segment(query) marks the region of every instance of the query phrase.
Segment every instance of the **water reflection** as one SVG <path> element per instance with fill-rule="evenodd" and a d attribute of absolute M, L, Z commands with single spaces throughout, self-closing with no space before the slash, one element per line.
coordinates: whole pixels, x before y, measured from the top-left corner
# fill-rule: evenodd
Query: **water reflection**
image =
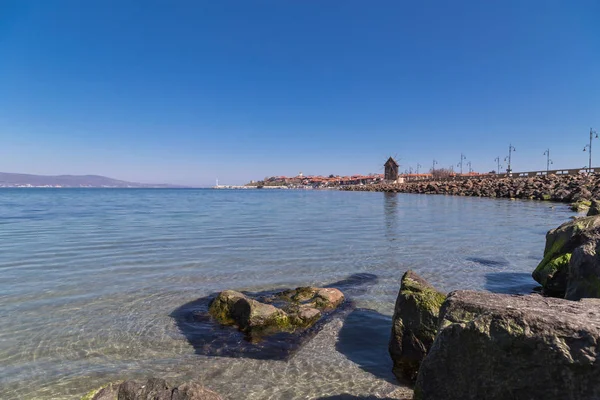
<path fill-rule="evenodd" d="M 391 243 L 397 240 L 398 228 L 398 194 L 385 192 L 384 195 L 384 205 L 385 227 L 386 239 Z"/>

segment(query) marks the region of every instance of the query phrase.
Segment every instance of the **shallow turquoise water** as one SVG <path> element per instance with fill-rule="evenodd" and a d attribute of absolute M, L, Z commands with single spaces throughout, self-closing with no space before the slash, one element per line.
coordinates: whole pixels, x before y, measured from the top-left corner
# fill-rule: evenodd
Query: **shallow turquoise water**
<path fill-rule="evenodd" d="M 387 395 L 395 389 L 385 348 L 389 332 L 389 322 L 402 273 L 411 267 L 444 291 L 465 288 L 517 293 L 530 291 L 535 285 L 529 275 L 541 257 L 546 231 L 567 220 L 572 213 L 565 206 L 546 203 L 442 196 L 324 191 L 272 191 L 96 189 L 0 189 L 0 399 L 47 399 L 76 398 L 94 387 L 120 378 L 153 375 L 179 380 L 197 379 L 231 399 L 265 399 L 322 398 L 342 393 Z M 354 296 L 358 307 L 371 310 L 353 313 L 349 318 L 334 320 L 290 361 L 217 358 L 198 355 L 169 315 L 181 305 L 222 289 L 257 290 L 304 285 L 322 285 L 343 279 L 354 273 L 372 273 L 379 279 Z"/>

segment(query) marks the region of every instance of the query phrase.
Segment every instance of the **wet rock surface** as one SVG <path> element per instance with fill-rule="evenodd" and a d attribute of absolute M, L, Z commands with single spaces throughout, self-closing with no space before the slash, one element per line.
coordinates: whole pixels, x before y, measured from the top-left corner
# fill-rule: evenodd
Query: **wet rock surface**
<path fill-rule="evenodd" d="M 378 280 L 374 274 L 360 273 L 321 288 L 303 288 L 257 292 L 246 292 L 226 291 L 201 298 L 183 305 L 171 314 L 181 332 L 194 348 L 197 354 L 210 356 L 239 357 L 270 360 L 285 360 L 294 355 L 296 351 L 313 337 L 334 317 L 347 315 L 354 307 L 351 296 L 364 292 L 365 288 Z M 250 327 L 253 323 L 269 321 L 274 309 L 282 311 L 286 314 L 289 325 L 272 326 L 268 324 L 268 328 Z M 235 310 L 232 305 L 241 300 L 240 306 L 234 314 L 216 313 L 214 308 Z M 256 314 L 248 312 L 248 307 L 261 310 Z M 214 304 L 212 314 L 208 309 Z M 253 302 L 262 303 L 259 307 Z M 222 319 L 219 314 L 227 316 Z"/>
<path fill-rule="evenodd" d="M 389 349 L 390 354 L 394 363 L 393 371 L 395 376 L 402 382 L 415 382 L 421 362 L 427 354 L 436 337 L 438 326 L 438 316 L 440 308 L 445 299 L 445 295 L 437 290 L 424 279 L 412 271 L 408 271 L 402 277 L 400 290 L 395 305 Z"/>
<path fill-rule="evenodd" d="M 577 302 L 537 295 L 516 296 L 470 291 L 456 291 L 449 295 L 440 312 L 440 330 L 431 349 L 421 365 L 415 389 L 415 400 L 445 399 L 450 400 L 484 399 L 495 400 L 507 399 L 590 400 L 600 398 L 600 299 L 587 299 Z"/>
<path fill-rule="evenodd" d="M 334 310 L 344 302 L 344 294 L 338 289 L 332 288 L 300 287 L 292 290 L 287 290 L 269 295 L 252 298 L 242 293 L 229 290 L 219 293 L 209 306 L 209 314 L 218 322 L 224 325 L 234 325 L 244 332 L 251 336 L 253 340 L 259 340 L 261 337 L 281 332 L 293 332 L 297 330 L 309 328 L 321 318 L 323 314 Z"/>
<path fill-rule="evenodd" d="M 187 383 L 177 386 L 173 386 L 163 379 L 151 378 L 143 382 L 135 381 L 127 381 L 120 383 L 110 384 L 97 390 L 94 390 L 82 398 L 82 400 L 224 400 L 220 395 L 195 383 Z"/>

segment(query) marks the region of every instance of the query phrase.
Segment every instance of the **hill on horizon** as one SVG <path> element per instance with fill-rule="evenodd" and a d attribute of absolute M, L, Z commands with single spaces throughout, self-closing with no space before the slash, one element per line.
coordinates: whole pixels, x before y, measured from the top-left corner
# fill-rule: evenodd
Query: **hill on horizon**
<path fill-rule="evenodd" d="M 54 175 L 56 176 L 13 173 L 8 173 L 0 172 L 0 187 L 69 187 L 74 188 L 78 187 L 101 188 L 179 188 L 184 186 L 165 184 L 148 184 L 124 181 L 98 175 Z"/>

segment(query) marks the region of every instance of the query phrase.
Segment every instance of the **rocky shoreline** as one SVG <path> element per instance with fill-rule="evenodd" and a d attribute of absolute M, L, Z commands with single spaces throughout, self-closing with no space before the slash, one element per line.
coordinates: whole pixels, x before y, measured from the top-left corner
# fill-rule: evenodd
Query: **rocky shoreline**
<path fill-rule="evenodd" d="M 581 175 L 553 175 L 523 178 L 516 177 L 506 178 L 475 178 L 451 180 L 427 181 L 417 181 L 398 184 L 386 183 L 367 185 L 354 185 L 340 187 L 340 190 L 401 193 L 428 194 L 435 194 L 498 198 L 525 199 L 572 203 L 584 200 L 588 201 L 594 198 L 600 198 L 600 175 Z"/>
<path fill-rule="evenodd" d="M 395 306 L 388 351 L 393 362 L 393 372 L 400 384 L 414 388 L 413 395 L 403 394 L 402 399 L 425 400 L 515 399 L 586 400 L 600 400 L 600 203 L 593 200 L 587 216 L 575 218 L 548 232 L 543 258 L 531 275 L 542 287 L 541 294 L 508 295 L 483 291 L 459 290 L 446 294 L 440 292 L 412 270 L 403 274 Z M 305 287 L 259 295 L 226 290 L 211 298 L 206 317 L 228 334 L 245 334 L 250 345 L 267 341 L 272 337 L 304 335 L 327 316 L 349 302 L 341 290 L 334 288 L 335 284 L 324 288 Z M 150 379 L 145 382 L 128 381 L 109 385 L 89 393 L 84 400 L 148 400 L 153 399 L 176 400 L 218 400 L 221 396 L 192 382 L 174 386 L 160 379 Z M 582 197 L 569 196 L 569 200 L 583 201 Z"/>

